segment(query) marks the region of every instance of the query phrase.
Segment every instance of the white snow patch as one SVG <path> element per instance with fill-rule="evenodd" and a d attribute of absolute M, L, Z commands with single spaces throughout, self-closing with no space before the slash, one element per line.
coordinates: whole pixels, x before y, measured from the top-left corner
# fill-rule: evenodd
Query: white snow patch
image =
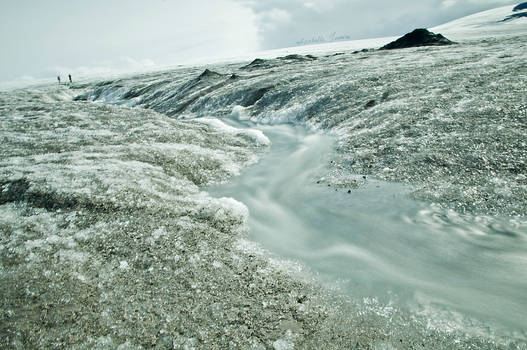
<path fill-rule="evenodd" d="M 217 215 L 225 215 L 224 210 L 237 216 L 242 219 L 243 222 L 246 222 L 249 216 L 249 211 L 248 207 L 244 204 L 232 198 L 223 197 L 218 200 L 221 205 L 221 209 L 216 212 Z"/>
<path fill-rule="evenodd" d="M 164 227 L 161 227 L 159 228 L 153 232 L 152 233 L 152 237 L 156 240 L 163 236 L 166 236 L 168 234 Z"/>
<path fill-rule="evenodd" d="M 129 265 L 127 261 L 121 261 L 119 267 L 122 270 L 127 270 L 129 269 Z"/>
<path fill-rule="evenodd" d="M 277 350 L 293 350 L 294 348 L 293 334 L 292 334 L 291 330 L 287 330 L 283 338 L 276 340 L 273 344 L 274 349 Z"/>
<path fill-rule="evenodd" d="M 269 146 L 271 142 L 260 130 L 250 129 L 241 129 L 235 128 L 226 124 L 218 119 L 214 118 L 200 118 L 195 121 L 197 121 L 206 124 L 215 129 L 228 134 L 239 136 L 243 137 L 253 142 L 259 146 Z"/>
<path fill-rule="evenodd" d="M 238 105 L 236 106 L 234 106 L 230 116 L 236 120 L 244 121 L 249 120 L 250 120 L 250 116 L 246 111 L 246 107 L 245 107 Z"/>
<path fill-rule="evenodd" d="M 482 37 L 495 36 L 501 33 L 506 34 L 517 31 L 521 28 L 525 29 L 527 26 L 527 20 L 524 18 L 519 18 L 503 22 L 504 19 L 513 14 L 514 5 L 509 5 L 481 12 L 458 19 L 429 29 L 434 32 L 440 33 L 446 36 L 450 39 L 457 40 Z"/>
<path fill-rule="evenodd" d="M 84 252 L 77 251 L 71 250 L 61 250 L 57 253 L 61 260 L 68 261 L 68 262 L 81 264 L 86 262 L 89 258 L 89 254 Z"/>

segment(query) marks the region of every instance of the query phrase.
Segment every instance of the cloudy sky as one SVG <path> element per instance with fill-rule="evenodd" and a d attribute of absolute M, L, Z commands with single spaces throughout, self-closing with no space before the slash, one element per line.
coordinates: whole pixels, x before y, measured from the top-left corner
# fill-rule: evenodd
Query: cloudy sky
<path fill-rule="evenodd" d="M 300 42 L 323 37 L 345 36 L 355 39 L 400 35 L 418 27 L 431 27 L 465 15 L 496 7 L 523 2 L 505 0 L 127 0 L 0 0 L 0 82 L 53 78 L 58 74 L 80 76 L 146 69 L 162 65 L 172 65 L 196 62 L 209 57 L 230 57 L 265 49 L 293 46 Z"/>

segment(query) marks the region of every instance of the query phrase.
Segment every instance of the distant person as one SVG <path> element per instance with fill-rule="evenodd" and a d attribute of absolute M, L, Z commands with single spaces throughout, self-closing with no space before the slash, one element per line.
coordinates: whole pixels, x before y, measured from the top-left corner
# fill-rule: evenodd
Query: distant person
<path fill-rule="evenodd" d="M 68 74 L 70 85 L 72 82 L 72 77 L 70 73 L 69 76 Z"/>
<path fill-rule="evenodd" d="M 60 76 L 57 76 L 57 79 L 60 86 L 61 81 Z"/>

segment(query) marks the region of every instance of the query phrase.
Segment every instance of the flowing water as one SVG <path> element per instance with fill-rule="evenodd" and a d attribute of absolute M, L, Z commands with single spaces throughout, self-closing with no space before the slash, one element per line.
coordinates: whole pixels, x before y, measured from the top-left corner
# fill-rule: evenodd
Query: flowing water
<path fill-rule="evenodd" d="M 319 133 L 313 133 L 300 126 L 283 124 L 270 126 L 253 126 L 262 131 L 271 141 L 270 151 L 260 161 L 227 184 L 206 189 L 214 196 L 232 197 L 249 207 L 250 237 L 277 255 L 297 260 L 308 266 L 329 286 L 335 286 L 355 297 L 376 297 L 384 303 L 394 303 L 399 307 L 416 308 L 425 305 L 440 310 L 454 310 L 465 316 L 508 329 L 522 330 L 527 321 L 527 271 L 524 267 L 527 238 L 525 227 L 516 226 L 506 219 L 455 214 L 451 211 L 439 209 L 428 203 L 410 199 L 411 186 L 380 181 L 358 176 L 359 188 L 334 188 L 323 183 L 318 179 L 326 173 L 334 142 L 332 137 Z M 236 127 L 245 127 L 231 120 Z"/>

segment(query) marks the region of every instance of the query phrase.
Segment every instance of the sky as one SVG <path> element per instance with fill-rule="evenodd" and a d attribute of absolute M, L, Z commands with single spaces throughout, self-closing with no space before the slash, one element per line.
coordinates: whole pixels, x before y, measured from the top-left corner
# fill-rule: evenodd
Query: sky
<path fill-rule="evenodd" d="M 466 15 L 501 6 L 519 3 L 523 0 L 351 0 L 89 0 L 0 0 L 0 83 L 12 81 L 32 81 L 45 78 L 54 79 L 59 75 L 71 74 L 75 77 L 152 69 L 161 66 L 198 63 L 207 59 L 234 57 L 262 50 L 293 46 L 303 43 L 334 38 L 360 39 L 401 35 L 419 27 L 432 27 Z"/>

